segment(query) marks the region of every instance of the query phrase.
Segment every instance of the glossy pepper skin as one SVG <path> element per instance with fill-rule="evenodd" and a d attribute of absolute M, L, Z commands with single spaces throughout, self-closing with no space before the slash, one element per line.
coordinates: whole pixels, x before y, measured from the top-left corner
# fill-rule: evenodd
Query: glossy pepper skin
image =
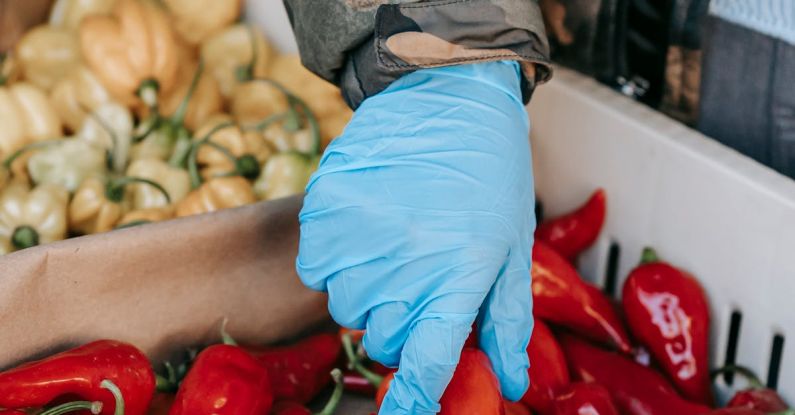
<path fill-rule="evenodd" d="M 600 384 L 609 390 L 614 402 L 622 415 L 699 415 L 711 412 L 709 407 L 687 401 L 681 397 L 663 375 L 649 368 L 645 367 L 622 355 L 601 349 L 571 335 L 566 335 L 559 338 L 574 378 L 581 381 Z"/>
<path fill-rule="evenodd" d="M 713 404 L 708 358 L 709 326 L 710 322 L 709 307 L 703 288 L 693 276 L 666 263 L 658 261 L 653 251 L 647 248 L 642 264 L 631 272 L 623 287 L 622 305 L 628 324 L 637 340 L 647 348 L 677 389 L 689 400 L 707 405 Z"/>
<path fill-rule="evenodd" d="M 85 17 L 80 25 L 79 36 L 82 53 L 89 66 L 115 98 L 126 105 L 132 105 L 139 102 L 136 96 L 142 86 L 150 90 L 141 93 L 144 104 L 151 105 L 155 98 L 144 94 L 154 94 L 158 91 L 169 91 L 173 86 L 176 79 L 178 64 L 177 45 L 167 13 L 154 2 L 146 0 L 118 0 L 110 16 L 93 15 Z"/>
<path fill-rule="evenodd" d="M 738 391 L 729 401 L 726 406 L 730 408 L 746 408 L 766 412 L 777 412 L 786 410 L 789 408 L 782 398 L 776 391 L 766 387 L 752 370 L 742 366 L 727 366 L 713 372 L 712 377 L 725 373 L 731 373 L 741 376 L 749 384 L 748 388 Z"/>
<path fill-rule="evenodd" d="M 4 160 L 26 145 L 35 141 L 57 138 L 62 136 L 61 121 L 45 93 L 39 88 L 27 82 L 18 82 L 10 86 L 0 86 L 0 139 L 0 159 Z"/>
<path fill-rule="evenodd" d="M 522 398 L 522 402 L 534 410 L 542 414 L 551 414 L 552 402 L 558 389 L 563 387 L 570 383 L 569 373 L 565 356 L 558 342 L 551 331 L 543 321 L 537 319 L 534 324 L 532 336 L 527 349 L 530 365 L 528 372 L 531 386 Z"/>
<path fill-rule="evenodd" d="M 535 241 L 533 248 L 532 273 L 533 309 L 534 315 L 549 322 L 564 326 L 581 335 L 602 343 L 611 344 L 623 352 L 630 353 L 632 349 L 629 338 L 622 322 L 608 298 L 595 287 L 585 282 L 567 260 L 543 242 Z"/>
<path fill-rule="evenodd" d="M 198 188 L 189 193 L 185 198 L 176 205 L 176 216 L 181 217 L 210 212 L 228 208 L 237 207 L 256 202 L 256 198 L 250 183 L 240 176 L 234 176 L 232 177 L 222 177 L 214 178 L 204 183 Z"/>
<path fill-rule="evenodd" d="M 586 203 L 574 211 L 557 218 L 540 223 L 535 232 L 536 239 L 544 242 L 570 261 L 575 260 L 578 254 L 592 245 L 597 239 L 604 224 L 606 213 L 606 197 L 604 189 L 597 189 Z"/>
<path fill-rule="evenodd" d="M 589 383 L 577 382 L 567 386 L 560 390 L 554 401 L 554 410 L 551 414 L 558 415 L 619 415 L 608 390 L 604 387 L 595 383 Z"/>
<path fill-rule="evenodd" d="M 466 348 L 462 350 L 457 368 L 440 401 L 441 408 L 440 415 L 456 415 L 467 414 L 490 415 L 505 415 L 505 410 L 498 380 L 491 367 L 488 357 L 481 350 Z M 376 403 L 379 409 L 395 374 L 389 374 L 384 378 L 379 387 L 376 397 Z"/>
<path fill-rule="evenodd" d="M 68 191 L 56 185 L 41 185 L 31 189 L 25 182 L 13 182 L 0 192 L 0 255 L 42 244 L 64 239 L 67 231 L 67 215 Z"/>
<path fill-rule="evenodd" d="M 188 373 L 182 382 L 168 415 L 262 415 L 270 412 L 274 399 L 267 368 L 241 347 L 221 344 L 210 346 L 199 354 Z"/>
<path fill-rule="evenodd" d="M 39 361 L 28 363 L 0 374 L 0 407 L 11 409 L 42 407 L 59 398 L 76 398 L 102 402 L 102 415 L 114 414 L 115 400 L 112 393 L 100 386 L 103 381 L 110 380 L 118 387 L 124 399 L 125 415 L 145 415 L 153 395 L 155 386 L 155 377 L 150 363 L 145 355 L 132 345 L 112 340 L 99 340 L 49 357 Z"/>
<path fill-rule="evenodd" d="M 532 413 L 523 403 L 519 402 L 512 402 L 504 399 L 503 403 L 505 415 L 532 415 Z"/>
<path fill-rule="evenodd" d="M 250 350 L 257 360 L 267 367 L 270 378 L 273 393 L 277 400 L 285 400 L 300 403 L 307 403 L 333 381 L 329 374 L 336 364 L 339 358 L 342 346 L 338 335 L 327 333 L 321 333 L 306 338 L 293 345 L 277 347 L 254 349 Z"/>

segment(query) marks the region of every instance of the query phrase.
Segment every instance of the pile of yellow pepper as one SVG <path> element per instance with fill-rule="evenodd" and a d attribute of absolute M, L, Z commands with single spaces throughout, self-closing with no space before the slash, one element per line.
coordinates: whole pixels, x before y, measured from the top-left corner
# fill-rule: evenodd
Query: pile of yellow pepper
<path fill-rule="evenodd" d="M 344 128 L 351 115 L 337 88 L 303 69 L 297 56 L 277 54 L 257 29 L 238 22 L 242 0 L 56 0 L 48 23 L 30 29 L 0 64 L 0 254 L 75 236 L 207 212 L 300 193 L 316 167 L 321 149 Z"/>

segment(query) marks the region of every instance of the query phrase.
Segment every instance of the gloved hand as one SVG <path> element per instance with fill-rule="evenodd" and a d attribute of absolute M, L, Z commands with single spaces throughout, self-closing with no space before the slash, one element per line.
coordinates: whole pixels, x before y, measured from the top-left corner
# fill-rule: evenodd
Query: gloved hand
<path fill-rule="evenodd" d="M 532 330 L 530 274 L 532 234 L 535 226 L 528 118 L 521 100 L 519 66 L 514 62 L 493 62 L 422 70 L 402 77 L 382 92 L 365 100 L 342 135 L 330 144 L 309 184 L 300 216 L 301 232 L 297 270 L 303 282 L 310 288 L 329 292 L 329 313 L 341 326 L 366 330 L 364 346 L 371 359 L 399 369 L 379 414 L 436 414 L 439 410 L 438 402 L 453 373 L 474 320 L 478 320 L 480 346 L 490 358 L 505 396 L 517 401 L 528 387 L 526 347 Z"/>

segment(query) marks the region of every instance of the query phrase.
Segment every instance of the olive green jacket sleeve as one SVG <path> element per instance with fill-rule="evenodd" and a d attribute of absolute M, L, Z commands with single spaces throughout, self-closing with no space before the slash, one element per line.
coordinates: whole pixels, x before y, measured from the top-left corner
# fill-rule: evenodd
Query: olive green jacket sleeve
<path fill-rule="evenodd" d="M 524 76 L 522 84 L 524 99 L 527 103 L 536 84 L 550 79 L 549 49 L 541 13 L 537 0 L 284 0 L 298 43 L 303 64 L 321 77 L 340 86 L 347 102 L 354 109 L 366 98 L 378 93 L 402 75 L 418 69 L 484 61 L 515 60 L 522 63 Z"/>

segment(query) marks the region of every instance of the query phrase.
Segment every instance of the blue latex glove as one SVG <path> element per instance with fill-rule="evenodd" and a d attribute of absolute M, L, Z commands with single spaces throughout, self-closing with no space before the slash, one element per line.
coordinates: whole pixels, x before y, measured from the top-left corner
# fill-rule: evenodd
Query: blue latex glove
<path fill-rule="evenodd" d="M 514 62 L 493 62 L 422 70 L 403 76 L 381 93 L 364 101 L 341 136 L 330 144 L 309 184 L 300 216 L 301 234 L 297 268 L 303 282 L 310 288 L 329 292 L 329 313 L 341 326 L 367 330 L 363 342 L 369 356 L 384 365 L 400 366 L 379 414 L 436 414 L 440 409 L 438 402 L 453 373 L 474 320 L 478 319 L 480 348 L 488 354 L 506 397 L 517 401 L 528 387 L 526 348 L 532 329 L 530 274 L 532 234 L 535 226 L 528 118 L 521 100 L 519 66 Z"/>

